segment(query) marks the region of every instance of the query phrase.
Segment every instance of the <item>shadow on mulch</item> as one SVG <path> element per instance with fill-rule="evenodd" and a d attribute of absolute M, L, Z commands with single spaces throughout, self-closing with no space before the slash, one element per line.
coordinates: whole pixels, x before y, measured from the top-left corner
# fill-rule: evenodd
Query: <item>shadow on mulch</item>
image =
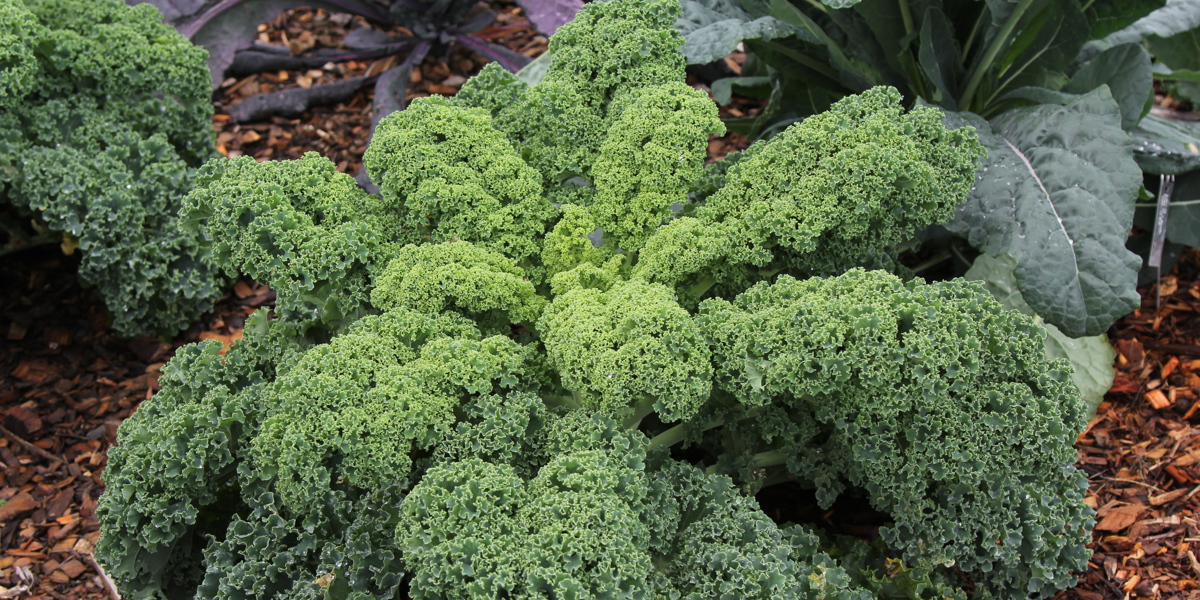
<path fill-rule="evenodd" d="M 77 278 L 78 257 L 65 257 L 57 247 L 42 246 L 7 256 L 0 266 L 0 441 L 0 578 L 0 597 L 28 596 L 47 598 L 102 598 L 108 596 L 90 555 L 99 535 L 95 512 L 96 502 L 103 489 L 102 475 L 108 447 L 115 442 L 117 426 L 158 389 L 159 370 L 181 344 L 216 338 L 228 344 L 238 338 L 245 319 L 257 306 L 273 303 L 274 292 L 246 281 L 239 281 L 210 314 L 169 343 L 148 336 L 125 341 L 108 329 L 107 310 L 95 290 L 82 287 Z"/>

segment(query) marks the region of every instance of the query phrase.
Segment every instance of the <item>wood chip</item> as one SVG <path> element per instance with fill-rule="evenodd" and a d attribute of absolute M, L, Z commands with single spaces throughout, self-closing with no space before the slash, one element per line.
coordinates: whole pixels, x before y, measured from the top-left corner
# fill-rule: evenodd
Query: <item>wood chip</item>
<path fill-rule="evenodd" d="M 1160 410 L 1171 405 L 1170 401 L 1162 391 L 1157 389 L 1147 392 L 1144 396 L 1147 402 L 1156 410 Z"/>
<path fill-rule="evenodd" d="M 23 340 L 27 332 L 27 326 L 24 324 L 13 320 L 10 324 L 7 334 L 7 339 L 13 341 L 18 341 Z"/>
<path fill-rule="evenodd" d="M 1160 372 L 1160 378 L 1165 379 L 1179 366 L 1180 362 L 1178 356 L 1172 356 Z"/>
<path fill-rule="evenodd" d="M 21 492 L 0 506 L 0 522 L 8 522 L 15 518 L 38 508 L 39 504 L 28 492 Z"/>
<path fill-rule="evenodd" d="M 87 570 L 88 567 L 81 562 L 75 559 L 71 559 L 61 565 L 59 568 L 64 572 L 72 579 L 74 579 Z"/>
<path fill-rule="evenodd" d="M 1141 514 L 1145 511 L 1146 507 L 1142 505 L 1135 504 L 1118 507 L 1110 510 L 1106 514 L 1094 528 L 1098 531 L 1120 531 L 1125 529 L 1136 522 Z"/>
<path fill-rule="evenodd" d="M 1189 490 L 1182 488 L 1154 496 L 1149 497 L 1151 505 L 1156 506 L 1168 503 L 1186 494 Z"/>

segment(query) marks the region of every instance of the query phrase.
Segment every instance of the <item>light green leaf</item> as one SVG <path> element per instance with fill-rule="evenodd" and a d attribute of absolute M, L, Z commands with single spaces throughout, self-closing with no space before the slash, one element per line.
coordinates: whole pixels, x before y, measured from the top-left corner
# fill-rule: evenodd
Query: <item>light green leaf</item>
<path fill-rule="evenodd" d="M 754 77 L 731 77 L 719 79 L 711 83 L 711 92 L 713 97 L 717 103 L 723 106 L 727 105 L 731 102 L 733 85 L 743 88 L 765 86 L 770 86 L 772 82 L 771 77 L 767 76 L 756 76 Z"/>
<path fill-rule="evenodd" d="M 1140 168 L 1145 172 L 1151 174 L 1181 174 L 1190 171 L 1200 169 L 1200 123 L 1164 119 L 1150 114 L 1140 122 L 1138 127 L 1131 133 L 1134 143 L 1134 156 Z"/>
<path fill-rule="evenodd" d="M 704 64 L 721 59 L 733 52 L 739 43 L 746 39 L 759 39 L 768 40 L 795 35 L 804 35 L 793 27 L 770 16 L 754 18 L 740 7 L 735 0 L 681 0 L 682 13 L 676 24 L 676 29 L 684 36 L 685 44 L 682 51 L 689 64 Z"/>
<path fill-rule="evenodd" d="M 1153 78 L 1150 55 L 1140 44 L 1128 43 L 1105 50 L 1080 68 L 1061 91 L 1073 94 L 1081 94 L 1092 91 L 1102 85 L 1108 85 L 1121 110 L 1122 126 L 1127 131 L 1132 130 L 1151 107 L 1153 102 Z"/>
<path fill-rule="evenodd" d="M 1072 379 L 1081 393 L 1082 400 L 1094 411 L 1112 385 L 1115 374 L 1112 364 L 1116 355 L 1105 334 L 1074 339 L 1066 336 L 1055 326 L 1038 319 L 1047 332 L 1045 356 L 1049 359 L 1067 359 L 1074 368 Z M 980 281 L 1006 309 L 1016 310 L 1029 315 L 1035 315 L 1018 290 L 1015 274 L 1016 261 L 1006 255 L 995 257 L 985 253 L 979 256 L 964 276 L 967 280 Z"/>
<path fill-rule="evenodd" d="M 1162 63 L 1154 63 L 1152 66 L 1152 73 L 1155 78 L 1168 81 L 1177 81 L 1200 82 L 1200 70 L 1184 69 L 1173 69 Z"/>
<path fill-rule="evenodd" d="M 516 73 L 517 79 L 525 83 L 530 86 L 535 86 L 543 80 L 550 66 L 552 56 L 550 52 L 544 52 L 544 53 L 522 68 Z"/>
<path fill-rule="evenodd" d="M 974 125 L 989 154 L 978 171 L 974 188 L 946 227 L 989 255 L 1009 254 L 1017 261 L 1015 276 L 1023 296 L 1037 313 L 1072 337 L 1102 334 L 1116 319 L 1137 307 L 1141 299 L 1135 289 L 1139 258 L 1123 246 L 1132 222 L 1134 201 L 1141 186 L 1141 173 L 1133 159 L 1130 137 L 1120 128 L 1120 111 L 1105 85 L 1063 106 L 1043 105 L 1009 110 L 989 123 L 970 113 L 951 113 L 947 125 Z"/>

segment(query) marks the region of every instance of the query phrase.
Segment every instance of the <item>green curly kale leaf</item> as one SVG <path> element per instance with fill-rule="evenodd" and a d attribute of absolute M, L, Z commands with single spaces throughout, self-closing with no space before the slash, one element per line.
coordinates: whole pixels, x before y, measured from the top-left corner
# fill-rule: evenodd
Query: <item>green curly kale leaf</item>
<path fill-rule="evenodd" d="M 646 265 L 637 269 L 637 275 L 680 288 L 686 298 L 714 282 L 725 284 L 724 294 L 744 290 L 744 285 L 786 270 L 804 276 L 837 274 L 855 266 L 888 267 L 893 263 L 893 248 L 927 226 L 947 221 L 968 191 L 982 149 L 972 129 L 946 130 L 939 110 L 921 105 L 904 113 L 899 92 L 890 88 L 875 88 L 835 103 L 829 111 L 804 120 L 771 139 L 751 146 L 724 174 L 724 184 L 696 210 L 697 225 L 676 225 L 690 230 L 701 224 L 713 230 L 704 236 L 680 236 L 670 227 L 661 229 L 647 242 L 652 249 L 641 253 Z"/>
<path fill-rule="evenodd" d="M 192 184 L 192 170 L 215 153 L 204 52 L 162 23 L 160 14 L 150 5 L 130 7 L 117 0 L 4 0 L 0 5 L 0 160 L 0 199 L 37 214 L 47 226 L 84 251 L 79 273 L 84 282 L 97 285 L 109 308 L 112 327 L 122 334 L 173 333 L 187 326 L 219 296 L 220 277 L 192 238 L 175 230 L 179 201 Z"/>
<path fill-rule="evenodd" d="M 541 251 L 542 239 L 557 211 L 543 196 L 540 174 L 525 163 L 502 133 L 493 127 L 491 118 L 485 111 L 457 106 L 440 97 L 415 100 L 407 110 L 395 112 L 380 122 L 363 161 L 373 181 L 380 186 L 385 207 L 397 214 L 406 242 L 465 240 L 499 252 L 528 268 Z"/>
<path fill-rule="evenodd" d="M 546 299 L 537 294 L 532 283 L 524 278 L 525 274 L 513 261 L 497 253 L 467 242 L 449 242 L 419 246 L 410 245 L 401 249 L 379 278 L 370 298 L 374 306 L 382 310 L 391 310 L 402 307 L 435 315 L 448 311 L 456 312 L 473 319 L 488 331 L 510 332 L 505 328 L 510 324 L 535 322 L 546 304 Z"/>
<path fill-rule="evenodd" d="M 179 597 L 194 587 L 203 571 L 198 558 L 206 534 L 220 534 L 239 494 L 236 468 L 244 461 L 247 442 L 256 436 L 266 409 L 259 401 L 267 384 L 292 364 L 306 344 L 294 328 L 278 321 L 268 322 L 265 310 L 248 318 L 242 339 L 223 357 L 219 355 L 221 344 L 211 341 L 181 348 L 162 371 L 161 390 L 120 426 L 118 444 L 110 450 L 105 475 L 106 490 L 96 510 L 104 529 L 95 554 L 108 565 L 108 572 L 132 598 Z"/>
<path fill-rule="evenodd" d="M 533 87 L 489 66 L 454 99 L 425 98 L 382 121 L 365 161 L 383 195 L 370 196 L 318 155 L 283 163 L 219 160 L 204 167 L 181 217 L 225 272 L 250 274 L 279 290 L 275 320 L 259 318 L 222 361 L 215 345 L 185 348 L 169 368 L 161 393 L 123 427 L 99 513 L 104 533 L 98 555 L 129 597 L 151 600 L 388 600 L 399 599 L 864 600 L 884 598 L 1043 598 L 1068 585 L 1086 562 L 1091 518 L 1071 444 L 1086 419 L 1063 363 L 1045 361 L 1041 330 L 1028 316 L 1006 312 L 975 283 L 907 281 L 862 266 L 894 268 L 896 247 L 949 214 L 969 188 L 981 150 L 970 129 L 946 131 L 935 108 L 902 109 L 896 91 L 877 87 L 716 165 L 703 165 L 707 137 L 722 130 L 713 105 L 685 82 L 673 0 L 612 0 L 590 4 L 553 38 L 550 74 Z M 751 493 L 778 483 L 815 490 L 817 509 L 844 495 L 864 497 L 890 518 L 872 544 L 849 542 L 761 508 Z"/>
<path fill-rule="evenodd" d="M 1070 572 L 1086 568 L 1092 510 L 1082 503 L 1087 480 L 1070 466 L 1076 457 L 1072 445 L 1086 418 L 1064 362 L 1047 363 L 1042 356 L 1044 331 L 1025 315 L 1004 309 L 978 285 L 961 281 L 906 284 L 886 273 L 854 270 L 835 278 L 799 281 L 783 276 L 773 285 L 758 284 L 732 302 L 714 298 L 703 303 L 697 320 L 714 345 L 718 386 L 750 405 L 766 406 L 748 437 L 776 448 L 790 471 L 818 485 L 818 499 L 827 507 L 847 483 L 866 490 L 875 506 L 890 513 L 896 523 L 882 532 L 884 539 L 908 561 L 925 561 L 966 571 L 978 588 L 996 594 L 1052 593 L 1075 580 Z"/>
<path fill-rule="evenodd" d="M 580 287 L 566 292 L 549 305 L 538 324 L 550 363 L 562 377 L 563 386 L 575 394 L 583 406 L 617 415 L 631 412 L 630 418 L 640 419 L 653 410 L 665 421 L 675 421 L 692 417 L 708 397 L 711 387 L 712 370 L 708 346 L 691 316 L 675 302 L 670 289 L 661 285 L 636 280 L 620 283 L 606 291 Z"/>
<path fill-rule="evenodd" d="M 243 273 L 269 285 L 277 292 L 277 312 L 283 319 L 339 330 L 367 312 L 373 282 L 400 248 L 396 242 L 400 226 L 378 198 L 361 190 L 350 176 L 336 171 L 332 161 L 309 152 L 300 160 L 259 163 L 250 157 L 211 161 L 199 171 L 196 188 L 186 197 L 181 213 L 181 227 L 202 239 L 214 262 L 231 275 Z"/>

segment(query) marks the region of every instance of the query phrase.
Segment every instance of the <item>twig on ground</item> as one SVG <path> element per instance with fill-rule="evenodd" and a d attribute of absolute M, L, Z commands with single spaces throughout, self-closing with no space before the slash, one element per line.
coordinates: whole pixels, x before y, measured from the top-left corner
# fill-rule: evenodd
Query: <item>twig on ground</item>
<path fill-rule="evenodd" d="M 14 442 L 20 445 L 27 450 L 49 461 L 66 465 L 66 461 L 25 440 L 13 432 L 0 425 L 0 433 Z"/>

